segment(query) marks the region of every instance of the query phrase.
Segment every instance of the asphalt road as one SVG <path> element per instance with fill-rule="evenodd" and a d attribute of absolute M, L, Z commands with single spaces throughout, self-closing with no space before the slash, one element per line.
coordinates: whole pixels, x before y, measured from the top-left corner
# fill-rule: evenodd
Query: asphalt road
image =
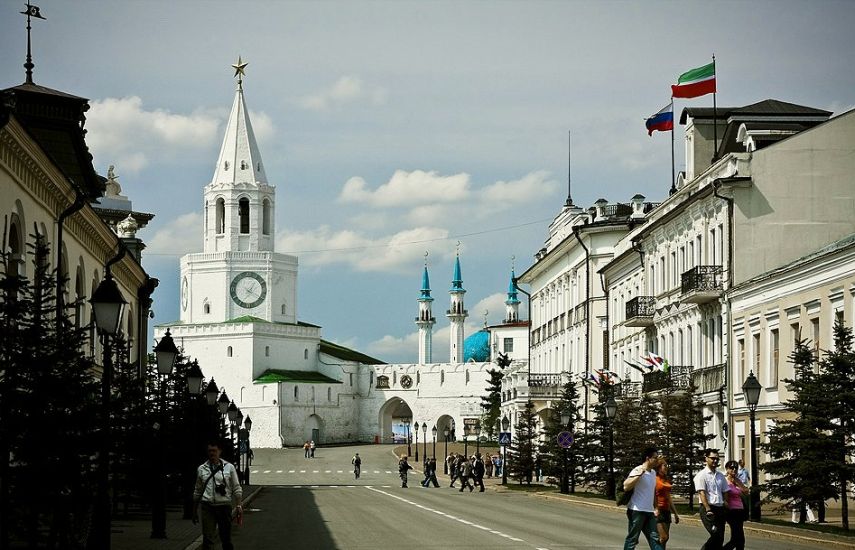
<path fill-rule="evenodd" d="M 235 531 L 236 548 L 256 549 L 281 548 L 336 550 L 425 548 L 430 549 L 468 548 L 561 549 L 622 549 L 627 519 L 621 509 L 598 508 L 508 491 L 498 492 L 489 488 L 486 493 L 461 493 L 447 487 L 424 489 L 419 486 L 420 474 L 411 475 L 409 488 L 401 489 L 391 446 L 366 446 L 355 448 L 317 449 L 315 459 L 303 459 L 301 450 L 258 450 L 253 468 L 252 483 L 267 485 L 246 511 L 243 525 Z M 705 531 L 697 524 L 684 523 L 673 527 L 668 549 L 698 549 L 706 538 Z M 805 549 L 816 548 L 792 542 L 748 536 L 747 547 L 753 550 Z M 362 479 L 353 480 L 350 458 L 357 450 L 363 458 Z M 648 548 L 642 537 L 639 548 Z"/>

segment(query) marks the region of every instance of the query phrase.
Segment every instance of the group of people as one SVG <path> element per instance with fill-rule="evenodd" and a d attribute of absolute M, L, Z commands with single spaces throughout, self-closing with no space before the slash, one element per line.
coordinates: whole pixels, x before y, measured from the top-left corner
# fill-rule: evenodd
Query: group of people
<path fill-rule="evenodd" d="M 305 441 L 303 446 L 304 452 L 304 458 L 315 458 L 315 452 L 316 444 L 312 439 L 311 441 Z"/>
<path fill-rule="evenodd" d="M 479 492 L 485 492 L 483 480 L 488 468 L 479 452 L 468 458 L 461 454 L 451 453 L 446 460 L 450 477 L 450 488 L 455 488 L 455 482 L 460 481 L 459 492 L 463 492 L 466 487 L 470 492 L 474 492 L 475 487 L 479 487 Z M 435 458 L 428 458 L 424 461 L 423 468 L 424 478 L 419 485 L 426 488 L 432 485 L 438 488 L 440 486 L 436 476 L 437 470 L 437 462 Z M 402 455 L 398 464 L 398 469 L 402 488 L 408 488 L 408 473 L 412 468 L 406 455 Z M 495 467 L 493 462 L 489 461 L 489 470 L 491 477 Z"/>
<path fill-rule="evenodd" d="M 710 536 L 701 548 L 708 550 L 744 550 L 745 541 L 743 523 L 745 519 L 748 476 L 744 466 L 732 460 L 725 463 L 725 474 L 718 470 L 720 458 L 717 449 L 704 449 L 705 467 L 694 476 L 693 484 L 699 500 L 701 521 Z M 623 550 L 635 549 L 641 534 L 646 538 L 651 550 L 664 550 L 669 539 L 671 523 L 679 524 L 679 518 L 671 496 L 672 485 L 669 478 L 667 461 L 652 447 L 643 450 L 641 464 L 633 469 L 623 483 L 623 491 L 632 491 L 627 507 L 628 531 Z M 724 545 L 725 525 L 730 527 L 731 539 Z"/>

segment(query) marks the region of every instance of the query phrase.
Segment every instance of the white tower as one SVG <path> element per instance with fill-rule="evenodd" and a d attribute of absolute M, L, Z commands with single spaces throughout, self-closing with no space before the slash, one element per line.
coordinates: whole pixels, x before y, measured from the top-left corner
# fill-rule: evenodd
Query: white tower
<path fill-rule="evenodd" d="M 506 317 L 504 321 L 506 323 L 513 323 L 519 321 L 519 306 L 520 302 L 516 288 L 514 284 L 515 276 L 514 269 L 512 269 L 507 296 L 505 303 L 506 307 Z"/>
<path fill-rule="evenodd" d="M 181 261 L 181 322 L 186 323 L 221 323 L 232 319 L 250 316 L 272 322 L 297 323 L 296 289 L 297 277 L 297 257 L 274 253 L 274 221 L 275 189 L 268 182 L 244 99 L 242 80 L 247 63 L 240 60 L 233 65 L 238 84 L 213 178 L 204 189 L 204 252 L 184 256 Z"/>
<path fill-rule="evenodd" d="M 450 309 L 446 312 L 450 322 L 450 363 L 459 363 L 463 362 L 464 350 L 464 324 L 465 320 L 468 315 L 468 311 L 464 307 L 464 297 L 465 291 L 462 286 L 462 279 L 459 258 L 459 253 L 455 260 L 454 278 L 452 282 L 452 287 L 449 292 L 450 296 Z"/>
<path fill-rule="evenodd" d="M 418 300 L 419 304 L 419 315 L 415 320 L 419 330 L 419 356 L 418 363 L 424 365 L 432 362 L 432 329 L 436 321 L 432 313 L 432 305 L 433 299 L 431 294 L 427 264 L 425 262 L 421 293 Z"/>

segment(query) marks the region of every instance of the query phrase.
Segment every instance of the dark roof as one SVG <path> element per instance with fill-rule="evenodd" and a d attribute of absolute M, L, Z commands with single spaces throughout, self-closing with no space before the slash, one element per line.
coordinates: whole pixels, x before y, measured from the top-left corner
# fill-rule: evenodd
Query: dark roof
<path fill-rule="evenodd" d="M 115 226 L 118 223 L 127 218 L 128 215 L 132 215 L 134 219 L 138 224 L 140 229 L 141 228 L 145 227 L 150 220 L 154 218 L 154 214 L 134 211 L 105 208 L 100 207 L 96 204 L 93 204 L 93 209 L 101 219 L 110 224 Z"/>
<path fill-rule="evenodd" d="M 268 369 L 258 377 L 254 379 L 254 383 L 268 383 L 287 382 L 298 383 L 321 384 L 341 384 L 342 382 L 315 371 L 302 371 L 278 369 Z"/>
<path fill-rule="evenodd" d="M 103 183 L 98 177 L 92 164 L 92 156 L 85 141 L 85 114 L 89 108 L 88 100 L 83 98 L 31 83 L 27 83 L 1 91 L 2 99 L 0 110 L 8 111 L 2 115 L 13 114 L 19 122 L 47 155 L 82 194 L 91 200 L 102 196 L 105 188 Z"/>
<path fill-rule="evenodd" d="M 385 362 L 345 347 L 322 339 L 320 342 L 320 352 L 345 360 L 354 361 L 364 364 L 386 364 Z"/>
<path fill-rule="evenodd" d="M 833 114 L 828 111 L 772 99 L 768 99 L 753 104 L 741 107 L 716 107 L 715 112 L 717 120 L 724 120 L 736 115 L 797 117 L 801 116 L 814 117 L 829 117 Z M 686 124 L 687 118 L 700 119 L 713 119 L 714 109 L 710 107 L 686 107 L 681 111 L 680 124 Z"/>
<path fill-rule="evenodd" d="M 290 325 L 320 328 L 320 326 L 299 321 L 296 323 L 272 322 L 250 315 L 239 316 L 225 321 L 225 323 L 258 323 L 273 324 Z"/>

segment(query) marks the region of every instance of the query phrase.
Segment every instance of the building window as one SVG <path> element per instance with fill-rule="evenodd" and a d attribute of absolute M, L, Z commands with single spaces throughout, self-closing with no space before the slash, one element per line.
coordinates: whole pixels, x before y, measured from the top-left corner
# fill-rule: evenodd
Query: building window
<path fill-rule="evenodd" d="M 225 203 L 223 198 L 219 198 L 216 202 L 215 213 L 215 226 L 217 234 L 224 234 L 225 222 Z"/>
<path fill-rule="evenodd" d="M 440 384 L 442 385 L 444 382 L 444 378 L 445 378 L 444 374 L 444 370 L 441 370 Z"/>
<path fill-rule="evenodd" d="M 249 199 L 245 198 L 241 198 L 239 201 L 239 230 L 241 234 L 248 234 L 250 225 L 249 220 Z"/>
<path fill-rule="evenodd" d="M 331 401 L 331 388 L 327 388 L 327 397 L 328 401 Z"/>
<path fill-rule="evenodd" d="M 281 313 L 282 315 L 286 315 L 286 304 L 283 303 L 281 306 Z"/>
<path fill-rule="evenodd" d="M 762 380 L 761 376 L 760 367 L 761 365 L 760 360 L 761 356 L 760 349 L 760 335 L 755 333 L 752 337 L 752 341 L 754 349 L 754 359 L 753 366 L 755 374 L 758 380 Z"/>
<path fill-rule="evenodd" d="M 349 386 L 353 387 L 353 373 L 348 373 L 349 375 Z"/>
<path fill-rule="evenodd" d="M 307 348 L 305 349 L 304 350 L 304 360 L 308 360 L 309 356 L 309 352 Z"/>
<path fill-rule="evenodd" d="M 270 350 L 269 346 L 265 346 L 265 356 L 268 357 L 270 356 Z"/>
<path fill-rule="evenodd" d="M 299 390 L 298 386 L 295 385 L 294 390 L 294 402 L 299 401 Z"/>
<path fill-rule="evenodd" d="M 232 346 L 228 346 L 227 349 L 227 357 L 232 357 L 233 355 L 233 350 Z"/>
<path fill-rule="evenodd" d="M 815 318 L 811 320 L 812 336 L 812 346 L 814 359 L 817 364 L 819 360 L 820 340 L 820 323 L 819 318 Z M 818 367 L 818 364 L 814 366 Z"/>
<path fill-rule="evenodd" d="M 262 229 L 264 235 L 270 235 L 270 202 L 268 199 L 264 199 L 263 203 L 262 212 Z"/>
<path fill-rule="evenodd" d="M 740 381 L 744 380 L 746 375 L 745 368 L 746 367 L 745 360 L 745 343 L 744 339 L 738 339 L 737 342 L 737 347 L 738 369 L 736 375 L 736 379 Z"/>
<path fill-rule="evenodd" d="M 210 305 L 209 303 L 205 303 L 203 306 L 203 312 L 206 314 L 210 314 Z"/>
<path fill-rule="evenodd" d="M 770 331 L 770 354 L 769 377 L 769 381 L 768 385 L 771 387 L 778 387 L 779 357 L 779 330 L 776 328 Z"/>
<path fill-rule="evenodd" d="M 514 351 L 513 340 L 513 338 L 504 338 L 503 341 L 503 352 L 505 353 L 509 353 Z"/>

